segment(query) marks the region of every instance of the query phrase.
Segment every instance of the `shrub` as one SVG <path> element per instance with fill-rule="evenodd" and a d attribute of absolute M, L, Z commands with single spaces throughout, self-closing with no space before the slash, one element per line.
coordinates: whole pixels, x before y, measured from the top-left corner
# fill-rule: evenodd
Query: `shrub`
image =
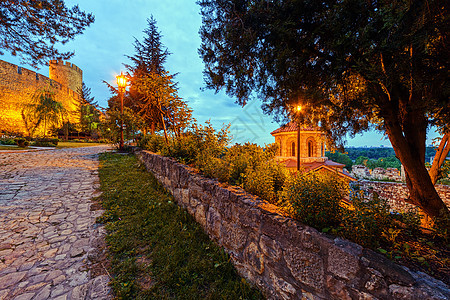
<path fill-rule="evenodd" d="M 287 172 L 285 168 L 273 161 L 266 161 L 255 166 L 255 168 L 247 168 L 243 182 L 243 186 L 245 190 L 262 198 L 273 204 L 277 203 L 279 198 L 279 194 L 284 184 L 285 180 L 287 176 Z"/>
<path fill-rule="evenodd" d="M 165 142 L 163 137 L 159 135 L 154 135 L 148 134 L 150 135 L 145 135 L 141 137 L 141 138 L 138 142 L 138 146 L 143 149 L 151 151 L 155 153 L 160 153 L 161 149 L 165 148 Z"/>
<path fill-rule="evenodd" d="M 18 138 L 15 140 L 17 145 L 22 148 L 28 147 L 29 145 L 29 141 L 24 138 Z"/>
<path fill-rule="evenodd" d="M 368 201 L 363 198 L 362 194 L 355 194 L 352 199 L 352 203 L 353 209 L 345 210 L 343 212 L 342 224 L 343 228 L 342 234 L 347 238 L 366 247 L 378 247 L 384 231 L 389 229 L 395 227 L 393 215 L 390 214 L 387 201 L 380 198 L 374 193 L 373 199 Z"/>
<path fill-rule="evenodd" d="M 17 144 L 15 140 L 10 138 L 3 138 L 5 139 L 1 139 L 0 142 L 1 144 L 6 145 L 15 145 Z"/>
<path fill-rule="evenodd" d="M 34 146 L 43 147 L 56 147 L 59 141 L 57 138 L 43 138 L 39 139 L 36 139 L 34 142 Z"/>
<path fill-rule="evenodd" d="M 306 224 L 320 229 L 337 226 L 340 222 L 341 216 L 341 210 L 340 203 L 344 195 L 344 188 L 343 181 L 336 176 L 328 176 L 324 174 L 316 173 L 309 173 L 305 174 L 295 174 L 287 178 L 286 182 L 281 195 L 282 204 L 292 215 L 296 219 Z"/>

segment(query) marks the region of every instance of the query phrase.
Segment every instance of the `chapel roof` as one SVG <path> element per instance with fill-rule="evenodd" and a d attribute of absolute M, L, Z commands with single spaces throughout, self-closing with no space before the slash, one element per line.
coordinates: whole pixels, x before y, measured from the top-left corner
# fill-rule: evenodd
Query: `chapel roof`
<path fill-rule="evenodd" d="M 271 132 L 271 135 L 273 135 L 284 132 L 293 132 L 297 131 L 298 127 L 298 125 L 296 122 L 292 122 L 292 121 Z M 303 127 L 299 130 L 304 131 L 316 131 L 320 130 L 320 129 L 312 127 Z"/>

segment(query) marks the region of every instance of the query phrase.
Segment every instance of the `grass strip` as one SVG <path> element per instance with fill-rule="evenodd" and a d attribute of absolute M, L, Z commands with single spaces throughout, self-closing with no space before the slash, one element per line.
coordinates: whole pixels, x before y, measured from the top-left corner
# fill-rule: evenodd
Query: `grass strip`
<path fill-rule="evenodd" d="M 103 153 L 100 158 L 100 177 L 102 193 L 101 200 L 105 213 L 98 221 L 106 224 L 107 234 L 106 238 L 110 254 L 112 280 L 111 284 L 117 299 L 263 299 L 261 293 L 252 287 L 238 275 L 227 254 L 209 239 L 202 229 L 188 213 L 176 205 L 172 196 L 160 185 L 152 174 L 146 171 L 134 155 L 123 155 L 111 153 Z"/>
<path fill-rule="evenodd" d="M 106 145 L 103 143 L 98 143 L 88 142 L 90 143 L 84 142 L 58 142 L 57 148 L 69 148 L 88 147 L 93 146 Z"/>

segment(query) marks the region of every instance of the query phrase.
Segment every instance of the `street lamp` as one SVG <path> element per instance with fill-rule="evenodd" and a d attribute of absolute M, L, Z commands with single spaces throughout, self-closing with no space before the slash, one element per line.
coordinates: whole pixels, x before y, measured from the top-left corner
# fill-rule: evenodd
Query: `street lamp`
<path fill-rule="evenodd" d="M 124 150 L 124 146 L 123 127 L 123 94 L 124 94 L 127 83 L 127 80 L 125 75 L 121 72 L 121 74 L 117 76 L 116 75 L 117 80 L 119 95 L 121 103 L 121 124 L 120 131 L 121 137 L 120 141 L 119 150 L 122 151 Z"/>
<path fill-rule="evenodd" d="M 300 169 L 301 164 L 300 159 L 300 154 L 301 150 L 300 143 L 300 123 L 301 122 L 297 121 L 297 171 L 301 170 Z M 302 110 L 302 106 L 301 105 L 297 105 L 296 108 L 297 113 L 300 114 L 301 110 Z"/>

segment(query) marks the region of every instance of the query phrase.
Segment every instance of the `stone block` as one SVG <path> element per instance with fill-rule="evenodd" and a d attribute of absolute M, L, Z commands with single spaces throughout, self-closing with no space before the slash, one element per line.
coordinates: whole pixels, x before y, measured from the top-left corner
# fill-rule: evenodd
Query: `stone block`
<path fill-rule="evenodd" d="M 273 261 L 276 262 L 280 261 L 281 258 L 283 254 L 282 251 L 280 244 L 275 240 L 265 235 L 261 235 L 259 243 L 259 245 L 264 255 Z"/>
<path fill-rule="evenodd" d="M 371 250 L 367 249 L 363 249 L 362 253 L 363 257 L 369 261 L 369 267 L 370 267 L 380 272 L 384 277 L 388 279 L 388 282 L 395 282 L 402 285 L 408 286 L 412 286 L 415 281 L 411 274 L 401 267 L 385 257 Z"/>
<path fill-rule="evenodd" d="M 359 259 L 362 252 L 362 247 L 358 245 L 342 239 L 336 238 L 335 240 L 335 244 L 331 246 L 328 250 L 328 266 L 327 270 L 335 275 L 339 277 L 347 280 L 351 280 L 355 278 L 360 268 L 359 265 Z"/>
<path fill-rule="evenodd" d="M 203 204 L 199 204 L 196 208 L 195 214 L 194 216 L 197 222 L 205 229 L 206 229 L 206 208 Z"/>
<path fill-rule="evenodd" d="M 328 293 L 332 296 L 332 299 L 351 300 L 352 300 L 352 298 L 345 281 L 344 281 L 337 279 L 330 275 L 328 275 L 326 281 L 326 289 Z"/>
<path fill-rule="evenodd" d="M 208 211 L 207 212 L 207 231 L 215 240 L 220 241 L 221 239 L 221 217 L 218 211 L 212 207 L 209 207 Z"/>
<path fill-rule="evenodd" d="M 236 251 L 238 252 L 242 250 L 246 244 L 247 240 L 247 236 L 250 234 L 241 227 L 236 224 L 226 222 L 222 222 L 221 232 L 222 240 L 222 245 L 226 248 L 231 251 Z"/>
<path fill-rule="evenodd" d="M 264 271 L 264 257 L 261 252 L 256 242 L 253 241 L 249 243 L 244 251 L 244 257 L 245 259 L 256 273 L 261 275 Z"/>
<path fill-rule="evenodd" d="M 323 291 L 325 279 L 324 268 L 324 262 L 320 255 L 301 250 L 297 248 L 290 248 L 285 250 L 285 258 L 287 265 L 295 279 L 320 293 L 324 292 Z"/>

